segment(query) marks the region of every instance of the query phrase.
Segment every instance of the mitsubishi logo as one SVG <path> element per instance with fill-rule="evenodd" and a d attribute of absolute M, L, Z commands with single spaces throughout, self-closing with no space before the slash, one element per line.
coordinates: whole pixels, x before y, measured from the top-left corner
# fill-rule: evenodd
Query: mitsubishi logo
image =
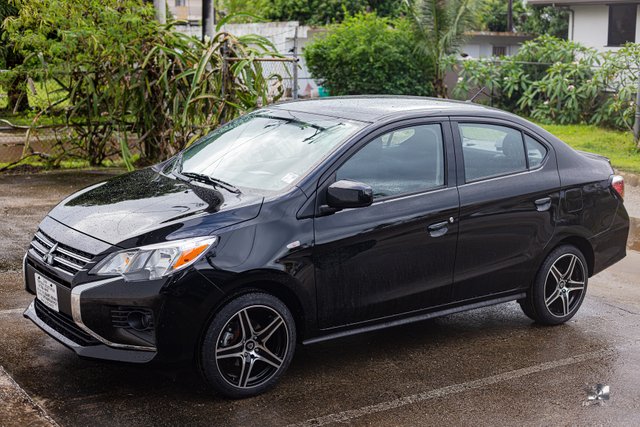
<path fill-rule="evenodd" d="M 58 243 L 55 243 L 45 255 L 43 255 L 43 261 L 49 265 L 53 265 L 54 259 L 54 253 L 58 247 Z"/>

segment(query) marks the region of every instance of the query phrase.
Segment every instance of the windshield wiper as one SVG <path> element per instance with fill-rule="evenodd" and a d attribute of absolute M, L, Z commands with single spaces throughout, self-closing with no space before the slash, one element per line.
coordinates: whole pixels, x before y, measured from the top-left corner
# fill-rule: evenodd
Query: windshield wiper
<path fill-rule="evenodd" d="M 179 172 L 179 174 L 190 179 L 201 182 L 217 187 L 221 187 L 225 189 L 230 192 L 237 194 L 241 194 L 241 190 L 237 187 L 222 180 L 208 176 L 208 175 L 192 172 Z"/>

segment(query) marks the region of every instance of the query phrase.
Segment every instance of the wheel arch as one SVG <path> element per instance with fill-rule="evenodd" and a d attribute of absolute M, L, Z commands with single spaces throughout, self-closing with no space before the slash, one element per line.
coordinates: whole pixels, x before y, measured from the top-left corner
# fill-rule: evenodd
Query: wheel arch
<path fill-rule="evenodd" d="M 586 238 L 579 236 L 574 235 L 565 237 L 552 247 L 547 253 L 545 257 L 552 251 L 556 248 L 563 245 L 568 244 L 574 246 L 580 250 L 584 256 L 587 262 L 587 266 L 589 278 L 593 275 L 594 269 L 595 257 L 593 248 L 590 242 Z"/>
<path fill-rule="evenodd" d="M 211 307 L 207 316 L 206 320 L 202 326 L 196 344 L 195 354 L 199 354 L 199 349 L 210 323 L 215 315 L 227 304 L 232 300 L 242 295 L 254 292 L 263 292 L 271 295 L 281 300 L 291 312 L 295 323 L 297 340 L 302 341 L 309 326 L 310 317 L 313 313 L 303 305 L 301 297 L 294 290 L 299 284 L 297 280 L 285 273 L 269 271 L 259 271 L 243 274 L 225 287 L 225 295 Z"/>

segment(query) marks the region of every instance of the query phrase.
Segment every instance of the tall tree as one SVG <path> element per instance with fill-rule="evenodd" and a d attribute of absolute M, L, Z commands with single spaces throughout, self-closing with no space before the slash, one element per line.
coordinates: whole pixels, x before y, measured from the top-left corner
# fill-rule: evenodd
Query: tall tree
<path fill-rule="evenodd" d="M 465 39 L 464 32 L 474 28 L 477 19 L 478 1 L 472 0 L 405 0 L 413 19 L 415 32 L 418 39 L 418 53 L 424 56 L 434 71 L 433 87 L 438 97 L 447 97 L 447 90 L 444 79 L 448 64 L 446 60 L 449 55 L 459 50 Z"/>
<path fill-rule="evenodd" d="M 262 14 L 266 19 L 283 21 L 290 20 L 296 20 L 302 24 L 317 25 L 323 25 L 342 22 L 345 16 L 363 12 L 376 12 L 378 16 L 398 16 L 402 10 L 402 0 L 261 0 Z"/>

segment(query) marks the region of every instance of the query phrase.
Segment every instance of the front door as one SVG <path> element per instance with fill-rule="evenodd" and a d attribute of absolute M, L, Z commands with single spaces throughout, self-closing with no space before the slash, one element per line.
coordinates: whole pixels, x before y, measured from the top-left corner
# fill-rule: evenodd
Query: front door
<path fill-rule="evenodd" d="M 369 207 L 344 210 L 315 218 L 315 243 L 313 259 L 315 264 L 319 320 L 320 327 L 324 329 L 363 322 L 415 311 L 444 304 L 450 301 L 457 233 L 458 195 L 455 183 L 453 150 L 449 123 L 431 122 L 393 128 L 379 133 L 358 145 L 319 188 L 318 200 L 321 205 L 326 187 L 337 180 L 346 179 L 367 183 L 374 189 L 374 203 Z"/>

